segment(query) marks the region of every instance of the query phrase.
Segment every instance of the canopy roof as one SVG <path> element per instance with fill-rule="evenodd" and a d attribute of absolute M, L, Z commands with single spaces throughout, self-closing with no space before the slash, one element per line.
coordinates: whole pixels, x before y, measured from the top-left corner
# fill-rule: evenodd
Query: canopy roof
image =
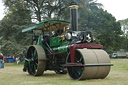
<path fill-rule="evenodd" d="M 48 30 L 52 31 L 58 29 L 63 29 L 65 27 L 69 26 L 70 22 L 59 20 L 49 20 L 51 21 L 46 21 L 35 25 L 28 28 L 22 30 L 22 32 L 24 32 L 32 30 L 41 30 L 50 31 Z"/>

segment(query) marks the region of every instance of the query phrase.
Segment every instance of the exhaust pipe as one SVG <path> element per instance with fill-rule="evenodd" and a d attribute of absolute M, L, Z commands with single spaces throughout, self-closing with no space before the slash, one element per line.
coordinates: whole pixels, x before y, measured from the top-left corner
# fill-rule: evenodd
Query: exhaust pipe
<path fill-rule="evenodd" d="M 78 29 L 78 10 L 79 6 L 76 4 L 77 3 L 73 1 L 70 5 L 69 7 L 70 9 L 70 19 L 72 31 L 77 31 Z"/>

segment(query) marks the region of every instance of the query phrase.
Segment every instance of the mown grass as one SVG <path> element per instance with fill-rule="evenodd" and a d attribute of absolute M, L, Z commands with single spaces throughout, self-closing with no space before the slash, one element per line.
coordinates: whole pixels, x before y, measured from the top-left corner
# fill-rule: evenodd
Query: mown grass
<path fill-rule="evenodd" d="M 67 75 L 69 74 L 63 75 L 55 74 L 55 72 L 53 71 L 46 71 L 43 75 L 39 77 L 35 77 L 31 76 L 26 72 L 24 72 L 22 71 L 23 65 L 23 63 L 19 64 L 13 63 L 5 63 L 5 67 L 4 69 L 0 69 L 0 85 L 128 85 L 128 80 L 127 82 L 128 76 L 128 59 L 111 59 L 111 62 L 115 65 L 113 66 L 112 66 L 111 70 L 108 76 L 104 79 L 93 79 L 81 81 L 69 79 L 71 78 Z"/>
<path fill-rule="evenodd" d="M 18 64 L 15 62 L 13 63 L 5 63 L 4 66 L 6 67 L 10 67 L 13 66 L 11 67 L 19 66 L 17 67 L 22 66 L 23 66 L 23 62 L 22 62 Z"/>

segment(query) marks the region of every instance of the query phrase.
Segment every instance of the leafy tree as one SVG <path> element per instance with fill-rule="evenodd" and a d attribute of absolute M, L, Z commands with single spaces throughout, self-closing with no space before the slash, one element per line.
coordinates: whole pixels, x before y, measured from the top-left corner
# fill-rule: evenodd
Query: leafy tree
<path fill-rule="evenodd" d="M 93 29 L 91 30 L 95 30 L 97 33 L 98 34 L 97 39 L 99 39 L 102 45 L 104 45 L 104 47 L 106 50 L 111 52 L 115 50 L 119 50 L 121 46 L 120 44 L 122 44 L 121 40 L 121 36 L 120 35 L 122 34 L 121 27 L 119 22 L 116 22 L 116 19 L 110 14 L 106 12 L 108 11 L 103 11 L 103 9 L 99 9 L 99 10 L 93 12 L 92 17 L 91 15 L 88 21 L 91 23 L 89 23 L 89 27 Z"/>
<path fill-rule="evenodd" d="M 63 16 L 63 12 L 68 6 L 69 5 L 68 0 L 23 0 L 27 2 L 28 9 L 31 10 L 32 15 L 32 19 L 34 19 L 38 21 L 38 22 L 42 22 L 40 21 L 54 18 L 55 19 L 56 18 L 57 19 L 61 17 L 62 14 Z"/>
<path fill-rule="evenodd" d="M 128 19 L 124 19 L 126 20 L 121 20 L 119 21 L 121 24 L 122 29 L 124 33 L 124 36 L 127 35 L 128 31 Z"/>
<path fill-rule="evenodd" d="M 106 51 L 111 52 L 113 52 L 115 50 L 119 50 L 121 47 L 122 42 L 123 38 L 121 35 L 122 35 L 121 27 L 119 22 L 116 21 L 115 17 L 114 17 L 106 11 L 105 12 L 102 8 L 102 5 L 98 3 L 95 3 L 95 0 L 91 0 L 91 2 L 86 2 L 86 3 L 84 7 L 87 7 L 85 8 L 81 8 L 80 11 L 79 24 L 80 30 L 91 30 L 93 33 L 96 39 L 96 42 L 103 45 Z"/>
<path fill-rule="evenodd" d="M 26 6 L 27 5 L 23 2 L 18 1 L 12 5 L 10 5 L 9 1 L 11 2 L 12 0 L 8 0 L 8 3 L 5 3 L 6 7 L 7 7 L 6 16 L 1 20 L 0 25 L 1 25 L 0 28 L 0 32 L 1 32 L 0 36 L 2 37 L 1 40 L 2 45 L 1 50 L 6 56 L 7 54 L 14 55 L 18 55 L 23 51 L 25 44 L 27 44 L 28 41 L 24 41 L 26 40 L 30 39 L 29 38 L 27 34 L 22 35 L 24 34 L 22 33 L 21 32 L 22 28 L 24 28 L 31 24 L 31 20 L 30 11 L 27 10 Z M 27 39 L 25 38 L 28 37 Z"/>
<path fill-rule="evenodd" d="M 121 23 L 121 27 L 124 33 L 122 36 L 124 40 L 124 43 L 122 45 L 122 49 L 126 49 L 124 50 L 128 51 L 128 19 L 124 19 L 126 20 L 120 20 L 119 22 Z"/>
<path fill-rule="evenodd" d="M 1 48 L 3 52 L 11 54 L 20 54 L 21 52 L 22 47 L 24 47 L 28 44 L 28 40 L 30 39 L 29 33 L 21 33 L 21 29 L 28 27 L 32 24 L 31 20 L 35 20 L 39 22 L 46 20 L 53 19 L 57 19 L 70 20 L 69 5 L 69 3 L 73 0 L 17 0 L 3 0 L 4 3 L 6 7 L 6 15 L 0 23 L 0 32 L 2 32 L 0 35 L 1 42 L 0 43 L 2 43 L 2 48 Z M 112 52 L 113 50 L 117 50 L 121 48 L 122 42 L 120 41 L 123 41 L 125 37 L 119 35 L 122 35 L 121 26 L 120 28 L 120 23 L 116 21 L 116 19 L 110 14 L 102 9 L 102 4 L 95 2 L 98 0 L 76 0 L 79 6 L 79 30 L 91 30 L 96 38 L 96 43 L 102 44 L 107 51 Z"/>

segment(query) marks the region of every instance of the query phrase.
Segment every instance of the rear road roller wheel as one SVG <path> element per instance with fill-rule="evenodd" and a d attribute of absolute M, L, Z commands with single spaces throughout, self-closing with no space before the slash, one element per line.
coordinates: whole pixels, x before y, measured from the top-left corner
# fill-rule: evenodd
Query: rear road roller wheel
<path fill-rule="evenodd" d="M 43 59 L 47 58 L 45 57 L 45 53 L 42 47 L 37 45 L 33 45 L 31 46 L 30 46 L 27 52 L 27 59 L 29 59 L 28 66 L 28 73 L 31 75 L 37 76 L 41 76 L 43 73 L 45 69 L 46 63 L 45 59 L 44 61 Z"/>
<path fill-rule="evenodd" d="M 71 78 L 76 80 L 77 78 L 77 80 L 90 79 L 97 79 L 101 78 L 99 79 L 105 78 L 108 74 L 110 70 L 110 66 L 88 66 L 90 67 L 82 66 L 74 66 L 70 67 L 67 67 L 68 73 Z M 90 64 L 97 64 L 110 63 L 110 59 L 108 55 L 105 51 L 98 49 L 77 49 L 76 51 L 75 62 L 78 63 L 82 63 L 83 65 Z M 70 55 L 67 59 L 67 63 L 70 63 L 71 61 Z"/>

